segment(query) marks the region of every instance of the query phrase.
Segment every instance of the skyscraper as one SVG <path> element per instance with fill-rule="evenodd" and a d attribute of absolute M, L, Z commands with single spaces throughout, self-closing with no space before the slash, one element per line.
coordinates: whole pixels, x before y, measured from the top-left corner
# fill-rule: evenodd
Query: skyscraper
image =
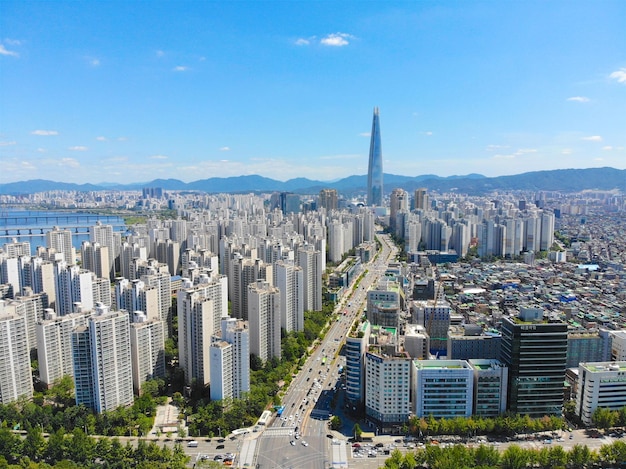
<path fill-rule="evenodd" d="M 378 107 L 374 108 L 370 145 L 368 173 L 368 186 L 367 205 L 372 206 L 382 206 L 383 196 L 383 178 L 382 155 L 382 151 L 380 134 L 379 115 Z"/>

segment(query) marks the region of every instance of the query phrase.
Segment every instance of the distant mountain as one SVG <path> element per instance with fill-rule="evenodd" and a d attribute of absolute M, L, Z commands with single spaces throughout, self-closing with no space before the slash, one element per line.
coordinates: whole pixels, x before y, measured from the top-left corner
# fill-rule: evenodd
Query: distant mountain
<path fill-rule="evenodd" d="M 479 174 L 460 176 L 441 177 L 434 175 L 409 176 L 384 174 L 384 187 L 388 193 L 395 188 L 402 188 L 410 192 L 422 187 L 442 192 L 452 191 L 471 194 L 483 194 L 498 190 L 551 190 L 555 191 L 606 190 L 617 189 L 626 192 L 626 170 L 607 168 L 571 169 L 529 172 L 522 174 L 489 178 Z M 54 190 L 92 191 L 105 190 L 139 190 L 143 187 L 160 187 L 166 190 L 177 191 L 200 191 L 210 193 L 234 193 L 288 191 L 303 194 L 316 194 L 321 188 L 333 188 L 346 195 L 365 192 L 367 187 L 367 175 L 355 175 L 331 182 L 316 181 L 305 178 L 296 178 L 284 182 L 256 175 L 222 178 L 218 177 L 194 181 L 189 183 L 174 179 L 159 179 L 140 184 L 114 185 L 107 183 L 103 186 L 90 184 L 76 184 L 37 180 L 0 184 L 0 194 L 24 194 Z"/>

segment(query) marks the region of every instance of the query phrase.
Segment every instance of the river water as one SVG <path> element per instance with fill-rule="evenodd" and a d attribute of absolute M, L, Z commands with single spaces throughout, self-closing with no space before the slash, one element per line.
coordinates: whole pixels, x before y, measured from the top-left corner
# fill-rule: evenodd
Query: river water
<path fill-rule="evenodd" d="M 15 239 L 19 242 L 30 242 L 31 248 L 31 255 L 35 253 L 37 247 L 46 245 L 45 233 L 52 230 L 53 226 L 58 226 L 62 229 L 69 229 L 72 233 L 72 244 L 78 251 L 83 241 L 89 241 L 88 227 L 95 225 L 97 221 L 113 226 L 114 231 L 124 233 L 126 229 L 123 218 L 111 215 L 106 215 L 84 211 L 57 211 L 23 210 L 0 208 L 0 246 Z"/>

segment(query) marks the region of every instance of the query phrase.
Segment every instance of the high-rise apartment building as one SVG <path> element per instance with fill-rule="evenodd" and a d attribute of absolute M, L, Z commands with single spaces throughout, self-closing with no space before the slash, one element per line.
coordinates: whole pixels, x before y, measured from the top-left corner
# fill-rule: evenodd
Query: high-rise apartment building
<path fill-rule="evenodd" d="M 178 292 L 178 340 L 180 365 L 185 373 L 185 380 L 187 384 L 197 383 L 204 386 L 210 383 L 210 347 L 211 339 L 220 329 L 220 322 L 222 318 L 228 315 L 228 283 L 225 275 L 214 278 L 206 276 L 200 278 L 199 283 L 195 285 L 186 284 Z"/>
<path fill-rule="evenodd" d="M 0 299 L 0 358 L 0 404 L 6 404 L 22 397 L 29 399 L 33 397 L 33 387 L 26 319 L 24 315 L 17 312 L 15 305 L 9 304 Z"/>
<path fill-rule="evenodd" d="M 115 301 L 115 308 L 118 310 L 126 310 L 130 312 L 141 311 L 146 314 L 147 320 L 156 320 L 163 321 L 160 308 L 160 291 L 158 287 L 146 285 L 142 280 L 134 280 L 130 281 L 124 278 L 117 278 L 114 291 Z"/>
<path fill-rule="evenodd" d="M 562 322 L 552 322 L 543 318 L 543 311 L 535 308 L 521 308 L 519 316 L 513 318 L 502 317 L 502 330 L 501 361 L 509 368 L 508 399 L 508 408 L 510 412 L 528 415 L 534 418 L 539 418 L 545 415 L 561 415 L 563 403 L 565 374 L 567 358 L 567 324 Z"/>
<path fill-rule="evenodd" d="M 383 174 L 382 153 L 379 118 L 379 110 L 377 106 L 374 109 L 371 135 L 368 170 L 367 206 L 383 206 Z"/>
<path fill-rule="evenodd" d="M 47 309 L 44 313 L 44 318 L 36 324 L 37 352 L 40 378 L 41 382 L 49 387 L 66 375 L 73 376 L 74 372 L 72 361 L 72 354 L 71 343 L 73 330 L 82 326 L 86 326 L 88 316 L 81 313 L 74 313 L 63 316 L 57 316 L 52 309 Z"/>
<path fill-rule="evenodd" d="M 425 210 L 429 209 L 429 197 L 427 193 L 427 189 L 423 188 L 417 188 L 414 193 L 414 204 L 413 208 L 416 210 Z"/>
<path fill-rule="evenodd" d="M 101 245 L 98 243 L 91 243 L 88 241 L 84 241 L 81 245 L 81 255 L 82 267 L 94 273 L 97 277 L 110 279 L 111 271 L 109 252 L 109 247 Z"/>
<path fill-rule="evenodd" d="M 75 265 L 68 266 L 65 262 L 60 262 L 55 265 L 56 269 L 56 313 L 62 316 L 74 312 L 74 305 L 79 302 L 84 310 L 90 310 L 94 308 L 93 285 L 92 272 Z"/>
<path fill-rule="evenodd" d="M 141 395 L 142 390 L 142 386 L 147 380 L 166 376 L 165 350 L 165 327 L 163 322 L 157 319 L 150 319 L 141 311 L 133 311 L 133 321 L 130 325 L 130 338 L 133 381 L 133 386 L 136 394 Z"/>
<path fill-rule="evenodd" d="M 232 318 L 224 318 L 222 322 L 222 328 L 220 336 L 211 345 L 210 357 L 211 363 L 211 400 L 222 400 L 226 398 L 240 398 L 244 392 L 249 392 L 250 388 L 250 336 L 247 322 Z"/>
<path fill-rule="evenodd" d="M 106 225 L 99 221 L 97 221 L 95 226 L 91 226 L 89 229 L 89 237 L 91 244 L 95 245 L 96 243 L 103 247 L 107 247 L 106 251 L 108 256 L 108 265 L 109 271 L 104 275 L 97 275 L 100 277 L 108 278 L 112 280 L 115 274 L 115 262 L 119 252 L 119 247 L 117 244 L 115 239 L 112 225 Z"/>
<path fill-rule="evenodd" d="M 63 255 L 63 260 L 69 265 L 75 265 L 76 254 L 75 249 L 72 244 L 72 234 L 70 230 L 61 230 L 58 226 L 54 226 L 52 230 L 46 233 L 46 247 L 55 251 Z"/>
<path fill-rule="evenodd" d="M 322 189 L 319 194 L 317 208 L 320 209 L 322 208 L 329 212 L 333 210 L 337 210 L 338 206 L 338 195 L 336 189 Z"/>
<path fill-rule="evenodd" d="M 263 281 L 259 281 L 248 286 L 248 297 L 250 340 L 250 352 L 254 354 L 264 362 L 273 357 L 281 358 L 281 320 L 280 293 L 278 288 L 272 286 L 269 282 Z"/>
<path fill-rule="evenodd" d="M 94 315 L 89 317 L 87 326 L 76 327 L 72 335 L 72 353 L 73 359 L 76 405 L 82 404 L 100 413 L 133 404 L 133 391 L 129 315 L 127 311 L 109 311 L 105 305 L 97 305 Z"/>
<path fill-rule="evenodd" d="M 323 263 L 323 258 L 324 254 L 320 251 L 315 249 L 313 245 L 308 244 L 298 249 L 298 265 L 302 268 L 304 289 L 303 291 L 304 311 L 322 311 L 322 281 L 324 268 Z"/>
<path fill-rule="evenodd" d="M 273 275 L 274 279 L 273 283 L 278 289 L 280 293 L 280 303 L 281 327 L 287 332 L 298 331 L 302 331 L 304 327 L 304 284 L 302 268 L 289 262 L 279 261 L 274 264 Z"/>

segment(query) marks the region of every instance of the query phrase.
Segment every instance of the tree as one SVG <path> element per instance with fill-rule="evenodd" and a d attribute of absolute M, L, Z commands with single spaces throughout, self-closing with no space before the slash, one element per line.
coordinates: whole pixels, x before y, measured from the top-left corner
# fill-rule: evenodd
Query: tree
<path fill-rule="evenodd" d="M 342 422 L 339 416 L 335 415 L 331 418 L 330 423 L 330 425 L 332 430 L 338 430 L 341 428 L 342 424 Z"/>
<path fill-rule="evenodd" d="M 354 439 L 357 441 L 361 441 L 361 436 L 363 432 L 359 424 L 358 423 L 355 423 L 354 427 L 353 425 L 353 431 Z"/>
<path fill-rule="evenodd" d="M 8 462 L 16 462 L 22 453 L 22 443 L 18 435 L 15 434 L 5 427 L 0 427 L 0 455 L 2 455 L 6 458 Z"/>
<path fill-rule="evenodd" d="M 569 464 L 573 467 L 586 467 L 592 460 L 592 456 L 591 452 L 587 446 L 580 445 L 576 444 L 568 453 L 568 460 Z"/>
<path fill-rule="evenodd" d="M 614 426 L 617 420 L 617 414 L 610 409 L 601 407 L 597 407 L 594 412 L 592 416 L 592 423 L 599 428 L 605 430 Z"/>
<path fill-rule="evenodd" d="M 45 453 L 46 446 L 46 442 L 42 434 L 41 428 L 38 426 L 34 426 L 29 429 L 25 438 L 23 448 L 24 454 L 30 458 L 35 461 L 39 461 Z"/>
<path fill-rule="evenodd" d="M 518 445 L 514 444 L 510 446 L 502 453 L 500 462 L 502 469 L 521 469 L 525 468 L 527 464 L 530 460 L 529 453 L 524 450 Z"/>

